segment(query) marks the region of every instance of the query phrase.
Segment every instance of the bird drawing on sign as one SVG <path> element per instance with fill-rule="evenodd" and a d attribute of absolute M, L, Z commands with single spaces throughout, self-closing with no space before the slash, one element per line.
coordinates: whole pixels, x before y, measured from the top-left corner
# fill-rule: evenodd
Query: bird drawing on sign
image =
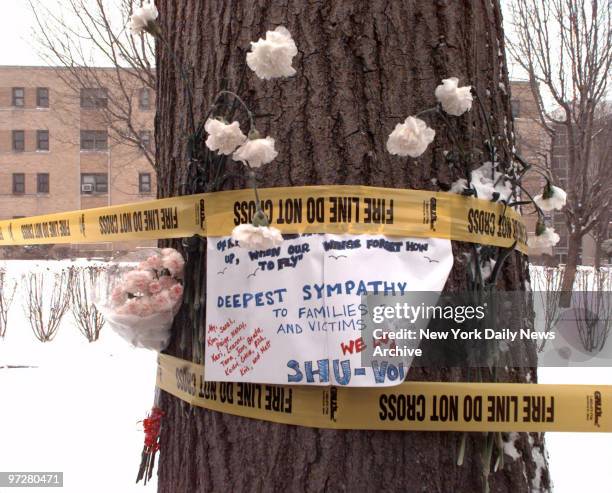
<path fill-rule="evenodd" d="M 430 263 L 439 263 L 439 261 L 434 259 L 429 258 L 431 257 L 425 256 L 423 257 L 426 258 L 429 262 Z"/>
<path fill-rule="evenodd" d="M 251 277 L 255 277 L 256 276 L 256 272 L 261 268 L 257 267 L 254 272 L 248 275 L 247 278 L 247 279 Z"/>
<path fill-rule="evenodd" d="M 339 256 L 330 255 L 329 258 L 337 259 L 342 258 L 347 258 L 347 256 L 345 255 L 337 255 Z"/>
<path fill-rule="evenodd" d="M 228 268 L 227 266 L 221 271 L 217 272 L 218 275 L 221 275 L 225 273 Z"/>

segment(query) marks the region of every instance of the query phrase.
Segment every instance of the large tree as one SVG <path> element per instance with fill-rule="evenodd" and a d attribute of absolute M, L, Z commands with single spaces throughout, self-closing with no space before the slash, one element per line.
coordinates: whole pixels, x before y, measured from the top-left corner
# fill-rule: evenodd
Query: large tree
<path fill-rule="evenodd" d="M 298 186 L 318 184 L 357 184 L 418 189 L 447 189 L 453 181 L 466 175 L 462 166 L 449 167 L 447 150 L 455 147 L 447 130 L 436 121 L 436 141 L 418 161 L 390 155 L 385 146 L 389 133 L 399 121 L 434 104 L 434 90 L 443 78 L 455 75 L 482 95 L 483 111 L 476 106 L 467 116 L 452 123 L 463 148 L 470 150 L 472 169 L 489 159 L 485 141 L 492 142 L 482 114 L 489 115 L 500 164 L 506 166 L 512 161 L 512 125 L 500 8 L 497 1 L 438 1 L 330 0 L 319 2 L 268 0 L 167 0 L 158 2 L 162 42 L 158 43 L 157 154 L 161 177 L 160 192 L 163 197 L 201 190 L 212 176 L 195 176 L 199 169 L 185 158 L 193 148 L 188 105 L 192 98 L 195 122 L 205 116 L 216 93 L 225 87 L 239 93 L 254 111 L 258 130 L 277 139 L 278 159 L 258 170 L 258 183 L 263 186 Z M 481 433 L 469 435 L 463 466 L 456 466 L 461 433 L 345 431 L 323 430 L 252 420 L 192 407 L 163 392 L 160 404 L 166 414 L 160 440 L 159 491 L 164 493 L 214 491 L 482 491 L 487 467 L 480 458 L 487 437 Z M 282 81 L 261 81 L 245 65 L 245 56 L 252 42 L 280 24 L 290 29 L 299 51 L 293 62 L 298 75 Z M 519 457 L 490 475 L 491 492 L 547 491 L 549 483 L 547 469 L 537 466 L 532 457 L 543 452 L 542 434 L 521 434 L 515 442 Z M 198 344 L 192 334 L 193 313 L 182 312 L 177 318 L 169 353 L 191 360 Z M 498 287 L 520 290 L 526 277 L 525 259 L 514 251 L 500 276 Z M 467 287 L 467 270 L 460 260 L 473 246 L 454 242 L 456 264 L 445 288 L 452 291 Z M 408 377 L 413 380 L 449 380 L 465 378 L 465 371 L 438 369 L 413 369 Z M 214 184 L 226 190 L 249 186 L 239 164 L 226 161 L 227 180 Z M 205 277 L 205 260 L 191 241 L 183 243 L 191 248 L 187 271 Z M 525 369 L 511 369 L 500 377 L 507 381 L 525 381 Z M 524 360 L 533 362 L 533 348 L 526 343 L 522 349 Z M 193 89 L 185 92 L 185 77 Z"/>

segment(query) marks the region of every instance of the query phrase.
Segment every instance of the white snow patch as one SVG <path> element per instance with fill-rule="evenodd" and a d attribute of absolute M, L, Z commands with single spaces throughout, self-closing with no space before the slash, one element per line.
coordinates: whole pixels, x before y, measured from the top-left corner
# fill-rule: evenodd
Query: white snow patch
<path fill-rule="evenodd" d="M 492 271 L 496 263 L 496 261 L 492 259 L 487 260 L 481 260 L 480 264 L 480 268 L 483 282 L 486 281 L 491 277 Z M 466 260 L 466 264 L 474 278 L 476 274 L 474 268 L 473 256 L 471 252 L 466 252 L 463 254 Z"/>
<path fill-rule="evenodd" d="M 64 493 L 107 493 L 113 491 L 124 493 L 156 491 L 156 471 L 147 486 L 134 483 L 140 461 L 144 437 L 141 420 L 147 415 L 153 405 L 156 370 L 156 353 L 132 348 L 108 327 L 103 327 L 98 342 L 90 343 L 79 333 L 70 311 L 64 316 L 55 340 L 42 344 L 35 339 L 23 310 L 24 296 L 21 284 L 10 309 L 6 337 L 0 340 L 0 367 L 11 365 L 37 366 L 34 368 L 0 368 L 0 388 L 3 396 L 0 408 L 0 462 L 3 470 L 24 471 L 64 471 Z M 85 260 L 69 261 L 0 261 L 0 266 L 7 269 L 8 277 L 20 283 L 21 275 L 32 270 L 52 273 L 73 265 L 92 265 Z"/>
<path fill-rule="evenodd" d="M 509 179 L 495 169 L 498 166 L 492 166 L 491 162 L 486 162 L 481 166 L 471 171 L 470 177 L 471 187 L 475 189 L 479 199 L 492 200 L 494 192 L 499 194 L 498 200 L 508 200 L 512 195 L 512 188 Z M 462 193 L 468 186 L 467 180 L 463 178 L 452 183 L 450 191 L 454 193 Z"/>
<path fill-rule="evenodd" d="M 486 280 L 490 278 L 491 276 L 496 263 L 496 261 L 492 259 L 481 262 L 481 270 L 483 279 Z"/>
<path fill-rule="evenodd" d="M 519 433 L 515 432 L 509 433 L 508 441 L 504 441 L 503 446 L 503 451 L 505 455 L 509 456 L 514 462 L 521 457 L 521 453 L 516 449 L 515 443 L 520 437 Z"/>
<path fill-rule="evenodd" d="M 541 493 L 542 491 L 541 483 L 542 477 L 542 472 L 548 469 L 547 465 L 546 460 L 544 456 L 541 451 L 539 446 L 534 446 L 534 442 L 533 437 L 529 434 L 529 442 L 531 450 L 532 458 L 534 462 L 536 467 L 535 474 L 532 484 L 532 493 Z"/>

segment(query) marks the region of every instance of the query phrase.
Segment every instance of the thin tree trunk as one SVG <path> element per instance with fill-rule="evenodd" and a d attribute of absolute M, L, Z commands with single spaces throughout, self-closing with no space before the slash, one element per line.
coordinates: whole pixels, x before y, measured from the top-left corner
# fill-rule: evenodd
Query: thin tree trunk
<path fill-rule="evenodd" d="M 564 271 L 561 288 L 562 293 L 560 299 L 560 306 L 565 307 L 569 307 L 571 303 L 572 292 L 577 270 L 582 240 L 582 235 L 577 233 L 571 234 L 570 232 L 568 239 L 568 248 L 567 259 Z"/>
<path fill-rule="evenodd" d="M 453 147 L 446 131 L 438 125 L 433 147 L 418 161 L 391 156 L 385 149 L 387 137 L 397 122 L 434 104 L 434 89 L 443 77 L 458 76 L 462 83 L 475 86 L 491 116 L 493 132 L 512 149 L 507 73 L 505 63 L 500 8 L 497 1 L 438 1 L 328 0 L 319 3 L 296 0 L 158 0 L 162 30 L 178 59 L 188 66 L 194 81 L 196 119 L 205 114 L 213 96 L 223 86 L 241 93 L 259 117 L 256 124 L 261 133 L 276 138 L 279 158 L 258 170 L 258 183 L 263 186 L 298 186 L 316 184 L 357 184 L 434 190 L 464 175 L 462 170 L 449 171 L 444 152 Z M 456 466 L 460 433 L 388 432 L 320 430 L 251 420 L 191 407 L 163 392 L 161 405 L 167 414 L 162 431 L 159 470 L 160 493 L 224 491 L 388 491 L 481 492 L 483 433 L 469 438 L 464 466 Z M 161 167 L 160 192 L 164 198 L 178 193 L 180 173 L 186 168 L 186 102 L 182 82 L 166 49 L 160 44 L 158 58 L 157 157 Z M 244 66 L 249 44 L 280 24 L 290 29 L 300 51 L 294 60 L 297 76 L 283 81 L 260 81 Z M 540 484 L 544 492 L 549 484 L 547 470 L 535 468 L 531 447 L 542 449 L 542 436 L 522 434 L 517 446 L 522 456 L 494 474 L 490 483 L 494 492 L 526 492 Z M 487 160 L 483 142 L 489 137 L 476 105 L 470 114 L 456 123 L 463 148 L 480 150 L 474 168 Z M 500 287 L 520 290 L 527 272 L 521 256 L 515 252 L 504 269 Z M 460 371 L 429 369 L 410 372 L 410 380 L 461 379 Z M 466 282 L 466 270 L 457 261 L 446 288 L 459 290 Z M 190 359 L 192 343 L 187 335 L 188 347 L 180 348 L 176 336 L 168 352 Z M 525 370 L 514 369 L 506 376 L 506 380 L 523 381 Z M 233 179 L 224 188 L 245 188 L 244 179 Z M 535 352 L 525 343 L 525 360 L 534 362 Z M 458 243 L 454 245 L 456 259 L 470 247 Z M 239 165 L 230 165 L 229 173 L 242 173 Z M 175 336 L 181 329 L 182 313 L 175 324 Z M 500 160 L 510 159 L 502 150 Z"/>

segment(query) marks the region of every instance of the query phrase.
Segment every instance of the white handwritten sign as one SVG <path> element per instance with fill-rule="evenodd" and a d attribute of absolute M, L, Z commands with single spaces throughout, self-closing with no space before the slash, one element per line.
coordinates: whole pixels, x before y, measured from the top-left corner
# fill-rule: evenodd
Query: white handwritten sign
<path fill-rule="evenodd" d="M 250 251 L 240 247 L 228 237 L 208 238 L 207 275 L 207 318 L 205 380 L 284 384 L 363 386 L 394 385 L 401 383 L 408 369 L 403 365 L 383 365 L 377 368 L 362 367 L 360 353 L 368 343 L 361 336 L 361 317 L 366 307 L 361 302 L 361 296 L 367 294 L 404 294 L 411 291 L 442 291 L 452 265 L 453 259 L 450 240 L 388 237 L 380 235 L 348 235 L 316 234 L 287 239 L 280 246 L 263 251 Z"/>

